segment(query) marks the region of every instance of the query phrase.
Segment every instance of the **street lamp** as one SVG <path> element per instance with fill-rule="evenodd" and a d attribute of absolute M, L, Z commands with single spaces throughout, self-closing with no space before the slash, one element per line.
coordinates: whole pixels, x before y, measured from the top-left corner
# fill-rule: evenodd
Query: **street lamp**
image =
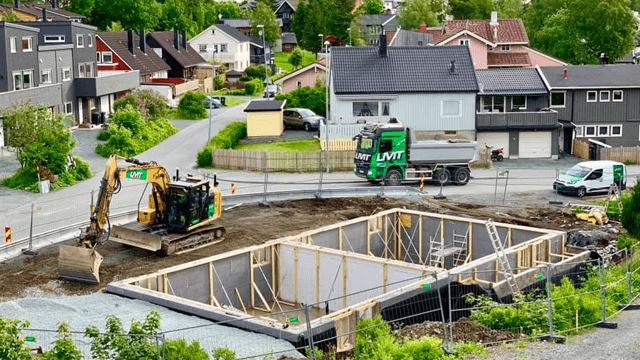
<path fill-rule="evenodd" d="M 265 76 L 265 85 L 266 83 L 265 89 L 267 101 L 270 100 L 269 95 L 269 90 L 268 86 L 269 84 L 268 73 L 266 57 L 266 47 L 265 36 L 264 25 L 260 24 L 256 26 L 261 29 L 259 32 L 263 39 L 263 50 L 264 56 Z"/>
<path fill-rule="evenodd" d="M 351 27 L 347 28 L 347 30 L 349 34 L 349 46 L 352 46 L 351 41 L 351 28 L 349 28 Z"/>
<path fill-rule="evenodd" d="M 326 145 L 325 150 L 327 169 L 327 174 L 329 171 L 329 114 L 328 91 L 329 87 L 330 67 L 330 60 L 329 56 L 328 47 L 330 44 L 329 40 L 324 42 L 325 50 L 325 56 L 327 67 L 327 71 L 325 77 L 325 120 L 326 118 L 325 137 Z"/>

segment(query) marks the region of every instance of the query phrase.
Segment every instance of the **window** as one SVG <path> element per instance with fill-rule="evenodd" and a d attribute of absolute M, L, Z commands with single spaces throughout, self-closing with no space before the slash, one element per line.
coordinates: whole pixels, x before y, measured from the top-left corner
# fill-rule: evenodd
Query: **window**
<path fill-rule="evenodd" d="M 512 99 L 512 108 L 526 108 L 526 96 L 514 96 Z"/>
<path fill-rule="evenodd" d="M 603 170 L 601 169 L 595 169 L 597 170 L 593 170 L 588 176 L 586 180 L 598 180 L 602 178 L 603 174 Z"/>
<path fill-rule="evenodd" d="M 227 48 L 227 44 L 220 44 L 220 51 L 224 53 L 226 53 L 228 51 Z"/>
<path fill-rule="evenodd" d="M 378 102 L 353 102 L 353 116 L 378 116 Z"/>
<path fill-rule="evenodd" d="M 101 59 L 101 54 L 100 52 L 96 52 L 97 59 L 96 57 L 96 59 L 97 63 L 101 63 L 102 62 Z"/>
<path fill-rule="evenodd" d="M 92 77 L 93 77 L 92 66 L 92 64 L 91 63 L 87 63 L 86 65 L 85 63 L 85 77 L 89 78 Z"/>
<path fill-rule="evenodd" d="M 423 41 L 421 40 L 418 41 L 418 46 L 423 46 Z"/>
<path fill-rule="evenodd" d="M 610 100 L 610 91 L 600 91 L 600 102 L 609 102 Z"/>
<path fill-rule="evenodd" d="M 212 30 L 212 34 L 214 35 L 217 33 L 215 31 L 217 30 L 213 29 Z"/>
<path fill-rule="evenodd" d="M 298 88 L 302 87 L 302 81 L 296 81 L 296 88 Z"/>
<path fill-rule="evenodd" d="M 69 102 L 64 104 L 65 106 L 65 113 L 69 115 L 73 114 L 73 107 L 71 102 Z"/>
<path fill-rule="evenodd" d="M 69 68 L 62 68 L 62 80 L 65 81 L 70 81 L 71 79 L 71 69 Z"/>
<path fill-rule="evenodd" d="M 33 37 L 23 37 L 22 40 L 22 51 L 25 52 L 30 52 L 34 49 L 32 48 L 33 44 Z"/>
<path fill-rule="evenodd" d="M 18 90 L 31 88 L 32 86 L 32 71 L 28 70 L 30 71 L 19 71 L 13 72 L 14 86 L 14 90 Z"/>
<path fill-rule="evenodd" d="M 213 52 L 216 53 L 218 52 L 218 46 L 219 45 L 215 44 L 213 46 Z"/>
<path fill-rule="evenodd" d="M 112 52 L 102 52 L 102 62 L 107 64 L 111 64 L 113 61 L 112 56 Z"/>
<path fill-rule="evenodd" d="M 564 92 L 552 92 L 551 95 L 551 107 L 565 107 L 565 99 L 566 93 Z"/>
<path fill-rule="evenodd" d="M 501 51 L 504 52 L 509 52 L 511 51 L 510 46 L 511 45 L 502 45 L 501 47 Z"/>
<path fill-rule="evenodd" d="M 596 126 L 585 126 L 585 136 L 595 136 L 596 134 Z"/>
<path fill-rule="evenodd" d="M 443 134 L 448 135 L 457 135 L 458 132 L 457 131 L 447 130 L 443 132 L 445 133 Z"/>
<path fill-rule="evenodd" d="M 459 45 L 467 45 L 468 47 L 469 43 L 469 39 L 460 39 L 459 41 Z"/>
<path fill-rule="evenodd" d="M 379 148 L 379 152 L 382 153 L 387 152 L 392 150 L 392 140 L 381 140 L 380 143 Z"/>
<path fill-rule="evenodd" d="M 90 34 L 88 34 L 87 37 L 88 47 L 93 47 L 93 36 Z"/>
<path fill-rule="evenodd" d="M 77 43 L 76 41 L 77 48 L 83 48 L 84 46 L 84 36 L 82 34 L 78 34 L 80 35 L 77 35 Z"/>
<path fill-rule="evenodd" d="M 459 101 L 444 101 L 443 99 L 442 104 L 442 114 L 440 114 L 444 117 L 447 117 L 460 116 L 460 106 L 461 102 Z"/>
<path fill-rule="evenodd" d="M 615 102 L 619 102 L 623 101 L 623 91 L 621 90 L 614 90 L 613 93 L 613 101 Z"/>
<path fill-rule="evenodd" d="M 483 97 L 483 106 L 482 111 L 485 112 L 504 112 L 505 109 L 504 106 L 505 101 L 503 96 L 487 96 Z"/>
<path fill-rule="evenodd" d="M 622 134 L 622 125 L 612 125 L 611 128 L 610 132 L 610 136 L 621 136 Z"/>
<path fill-rule="evenodd" d="M 41 78 L 40 83 L 50 83 L 52 82 L 51 73 L 52 73 L 51 70 L 41 70 Z"/>
<path fill-rule="evenodd" d="M 598 136 L 608 136 L 609 134 L 609 127 L 608 125 L 606 126 L 598 126 Z"/>
<path fill-rule="evenodd" d="M 587 94 L 587 102 L 596 102 L 597 100 L 597 91 L 588 91 Z"/>
<path fill-rule="evenodd" d="M 81 78 L 86 77 L 84 76 L 85 72 L 85 65 L 83 64 L 79 64 L 79 70 L 78 77 Z"/>
<path fill-rule="evenodd" d="M 390 114 L 390 103 L 388 102 L 383 102 L 381 103 L 382 107 L 382 116 L 389 116 Z"/>
<path fill-rule="evenodd" d="M 63 35 L 45 35 L 44 38 L 44 42 L 47 43 L 64 43 L 65 41 L 65 36 Z"/>
<path fill-rule="evenodd" d="M 583 127 L 576 127 L 575 130 L 575 136 L 578 137 L 583 137 Z"/>
<path fill-rule="evenodd" d="M 10 37 L 10 49 L 11 53 L 16 53 L 17 49 L 17 45 L 16 47 L 17 42 L 16 37 Z"/>
<path fill-rule="evenodd" d="M 199 44 L 199 52 L 202 52 L 203 53 L 207 51 L 207 45 L 205 44 Z"/>

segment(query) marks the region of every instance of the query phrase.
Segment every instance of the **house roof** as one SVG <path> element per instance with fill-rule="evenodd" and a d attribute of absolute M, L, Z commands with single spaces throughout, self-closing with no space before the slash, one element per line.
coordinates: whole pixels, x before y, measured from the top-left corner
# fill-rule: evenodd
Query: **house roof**
<path fill-rule="evenodd" d="M 281 84 L 285 81 L 295 77 L 308 71 L 314 69 L 319 69 L 324 72 L 326 72 L 327 68 L 326 62 L 326 58 L 323 58 L 313 63 L 299 69 L 275 81 L 276 84 Z"/>
<path fill-rule="evenodd" d="M 487 55 L 487 61 L 488 67 L 509 66 L 530 66 L 531 64 L 530 58 L 528 53 L 508 53 L 504 52 L 502 53 L 488 52 Z"/>
<path fill-rule="evenodd" d="M 24 4 L 19 8 L 15 8 L 13 4 L 0 4 L 0 12 L 4 13 L 8 13 L 10 9 L 11 10 L 15 12 L 20 12 L 34 16 L 35 16 L 39 19 L 43 18 L 42 17 L 42 11 L 31 7 L 25 6 Z"/>
<path fill-rule="evenodd" d="M 86 16 L 76 13 L 75 13 L 59 7 L 59 6 L 54 9 L 52 8 L 51 4 L 43 3 L 45 4 L 39 3 L 26 3 L 25 5 L 29 6 L 33 8 L 41 10 L 42 8 L 46 8 L 47 12 L 51 12 L 64 17 L 71 18 L 80 18 L 84 19 L 85 17 Z"/>
<path fill-rule="evenodd" d="M 498 95 L 545 95 L 549 92 L 537 70 L 532 67 L 527 69 L 496 69 L 476 70 L 476 75 L 481 94 Z"/>
<path fill-rule="evenodd" d="M 100 32 L 96 34 L 108 47 L 130 67 L 134 70 L 139 70 L 141 75 L 144 75 L 160 71 L 170 70 L 170 66 L 162 60 L 162 58 L 156 54 L 150 46 L 147 46 L 145 54 L 140 50 L 139 43 L 139 36 L 134 36 L 134 42 L 136 54 L 135 56 L 129 52 L 127 45 L 127 31 L 120 31 L 118 32 Z"/>
<path fill-rule="evenodd" d="M 631 66 L 622 64 L 620 65 L 586 65 L 562 67 L 540 67 L 544 77 L 552 89 L 589 88 L 640 88 L 640 66 Z M 563 70 L 568 69 L 568 74 L 567 79 L 563 79 Z"/>
<path fill-rule="evenodd" d="M 417 31 L 402 29 L 398 29 L 391 41 L 389 46 L 425 46 L 429 44 L 433 44 L 433 36 L 428 33 L 424 33 Z"/>
<path fill-rule="evenodd" d="M 194 66 L 201 63 L 205 63 L 206 61 L 199 53 L 189 46 L 187 46 L 187 49 L 180 48 L 180 51 L 176 50 L 173 44 L 174 40 L 174 33 L 171 31 L 157 31 L 149 34 L 149 36 L 155 39 L 159 43 L 163 50 L 176 60 L 183 68 Z"/>
<path fill-rule="evenodd" d="M 378 47 L 332 47 L 332 78 L 335 94 L 354 94 L 424 92 L 477 92 L 478 88 L 473 62 L 467 45 L 439 47 L 388 47 L 388 57 L 380 57 Z M 455 73 L 450 73 L 451 61 L 455 61 Z"/>
<path fill-rule="evenodd" d="M 235 28 L 249 28 L 252 26 L 250 21 L 251 20 L 246 18 L 243 18 L 239 19 L 220 19 L 221 23 L 231 26 Z"/>
<path fill-rule="evenodd" d="M 298 1 L 294 0 L 280 0 L 276 3 L 275 7 L 275 11 L 276 13 L 285 2 L 289 4 L 294 11 L 296 10 Z"/>
<path fill-rule="evenodd" d="M 248 105 L 244 108 L 244 112 L 272 111 L 279 111 L 283 109 L 286 102 L 286 98 L 285 100 L 254 100 L 250 101 Z"/>
<path fill-rule="evenodd" d="M 366 26 L 369 25 L 380 25 L 384 26 L 385 24 L 397 16 L 394 14 L 371 14 L 369 15 L 364 15 L 360 17 L 360 20 L 361 24 Z"/>
<path fill-rule="evenodd" d="M 525 27 L 520 19 L 499 19 L 497 26 L 491 25 L 489 20 L 453 20 L 445 21 L 440 28 L 428 28 L 426 32 L 432 34 L 434 41 L 438 44 L 462 32 L 466 31 L 477 35 L 488 42 L 497 44 L 512 43 L 529 44 L 529 39 Z M 494 29 L 497 29 L 497 38 L 495 37 Z"/>
<path fill-rule="evenodd" d="M 263 46 L 263 40 L 260 38 L 256 37 L 252 35 L 248 35 L 249 41 L 256 46 L 257 46 L 260 48 L 264 47 Z M 269 42 L 264 42 L 265 46 L 268 48 L 269 48 L 273 45 Z"/>
<path fill-rule="evenodd" d="M 214 26 L 231 37 L 240 42 L 250 41 L 249 37 L 248 37 L 240 32 L 235 28 L 229 25 L 223 24 L 216 24 L 212 26 Z M 210 28 L 207 29 L 202 32 L 206 31 L 210 31 Z"/>
<path fill-rule="evenodd" d="M 282 33 L 282 44 L 297 44 L 296 34 L 291 32 L 287 33 Z"/>

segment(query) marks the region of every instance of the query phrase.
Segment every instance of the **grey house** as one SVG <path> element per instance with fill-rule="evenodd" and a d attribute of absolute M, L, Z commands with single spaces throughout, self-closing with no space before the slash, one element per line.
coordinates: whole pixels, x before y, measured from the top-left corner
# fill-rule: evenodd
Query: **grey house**
<path fill-rule="evenodd" d="M 395 33 L 398 28 L 397 18 L 395 14 L 377 14 L 375 15 L 364 15 L 360 17 L 360 33 L 367 44 L 372 45 L 378 45 L 380 39 L 381 39 L 379 35 L 385 35 L 387 44 L 389 44 Z"/>
<path fill-rule="evenodd" d="M 557 158 L 559 135 L 558 113 L 549 108 L 549 90 L 537 69 L 491 69 L 487 70 L 475 70 L 480 91 L 476 103 L 476 119 L 477 139 L 481 147 L 485 145 L 504 149 L 504 157 L 517 158 Z"/>
<path fill-rule="evenodd" d="M 640 145 L 640 67 L 625 65 L 588 65 L 584 66 L 556 67 L 541 67 L 541 72 L 551 91 L 550 100 L 550 107 L 558 113 L 558 119 L 569 128 L 576 127 L 562 132 L 565 151 L 570 150 L 569 146 L 574 138 L 589 141 L 592 145 L 592 153 L 597 154 L 598 146 L 635 146 Z"/>
<path fill-rule="evenodd" d="M 376 47 L 333 47 L 331 51 L 330 112 L 330 122 L 342 124 L 373 122 L 388 122 L 392 117 L 414 130 L 420 139 L 446 138 L 475 139 L 475 106 L 478 89 L 474 67 L 468 46 L 432 47 L 388 47 L 384 40 Z"/>

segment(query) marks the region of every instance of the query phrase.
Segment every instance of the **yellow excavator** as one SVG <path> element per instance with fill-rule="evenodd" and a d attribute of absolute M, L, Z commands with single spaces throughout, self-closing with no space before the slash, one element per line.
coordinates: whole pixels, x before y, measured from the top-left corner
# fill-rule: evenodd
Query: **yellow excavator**
<path fill-rule="evenodd" d="M 96 246 L 108 240 L 152 251 L 164 256 L 192 251 L 224 241 L 225 229 L 213 223 L 222 216 L 222 197 L 215 176 L 213 186 L 206 180 L 189 175 L 181 180 L 178 169 L 172 179 L 166 169 L 154 162 L 142 162 L 136 159 L 112 155 L 109 159 L 102 179 L 96 205 L 91 209 L 90 224 L 81 234 L 76 246 L 60 246 L 58 262 L 59 277 L 63 279 L 95 284 L 99 283 L 99 269 L 103 259 L 96 250 Z M 128 179 L 144 181 L 153 186 L 148 198 L 148 206 L 141 209 L 139 201 L 137 222 L 119 226 L 111 225 L 109 221 L 109 208 L 113 196 L 121 190 L 121 179 Z M 123 161 L 127 164 L 120 165 L 118 161 Z"/>

